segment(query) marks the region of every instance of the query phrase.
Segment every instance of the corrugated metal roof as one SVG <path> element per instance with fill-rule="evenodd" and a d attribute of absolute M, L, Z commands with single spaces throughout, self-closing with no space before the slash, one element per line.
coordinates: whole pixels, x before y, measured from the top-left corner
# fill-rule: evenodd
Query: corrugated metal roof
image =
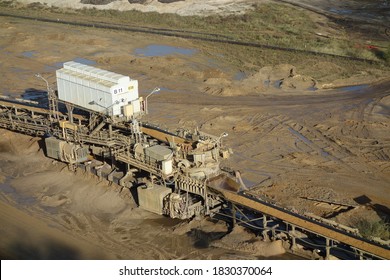
<path fill-rule="evenodd" d="M 98 84 L 102 85 L 102 86 L 110 88 L 118 84 L 117 82 L 113 82 L 106 79 L 102 79 L 101 77 L 96 77 L 88 75 L 78 72 L 73 71 L 69 69 L 65 69 L 63 68 L 58 70 L 57 69 L 57 73 L 61 74 L 65 74 L 71 76 L 76 77 L 83 80 L 92 82 Z M 63 78 L 60 74 L 58 78 Z"/>
<path fill-rule="evenodd" d="M 105 70 L 82 64 L 77 62 L 71 61 L 64 63 L 64 67 L 59 70 L 70 70 L 77 73 L 82 74 L 86 76 L 93 77 L 112 83 L 116 84 L 130 81 L 130 78 L 127 76 Z"/>

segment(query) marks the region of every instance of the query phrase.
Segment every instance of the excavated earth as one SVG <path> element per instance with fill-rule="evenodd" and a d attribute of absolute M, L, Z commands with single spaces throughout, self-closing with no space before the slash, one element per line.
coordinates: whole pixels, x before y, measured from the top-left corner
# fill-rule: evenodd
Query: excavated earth
<path fill-rule="evenodd" d="M 162 91 L 150 97 L 150 114 L 142 121 L 155 123 L 173 131 L 178 128 L 198 129 L 217 135 L 228 133 L 222 144 L 232 148 L 233 155 L 221 164 L 240 171 L 246 184 L 254 194 L 300 213 L 310 213 L 352 226 L 356 220 L 386 221 L 390 214 L 390 79 L 348 87 L 321 89 L 310 76 L 300 75 L 299 66 L 286 64 L 261 67 L 259 71 L 238 78 L 240 70 L 226 63 L 218 53 L 213 53 L 191 41 L 154 35 L 126 34 L 120 32 L 73 27 L 0 17 L 0 94 L 39 100 L 36 91 L 45 89 L 45 84 L 33 76 L 39 72 L 51 82 L 55 83 L 55 71 L 64 61 L 74 60 L 123 74 L 139 80 L 141 95 L 145 96 L 157 85 Z M 285 253 L 281 244 L 264 244 L 248 232 L 237 229 L 227 236 L 228 229 L 224 223 L 209 219 L 188 223 L 161 217 L 138 208 L 130 193 L 86 174 L 69 172 L 64 164 L 45 158 L 40 139 L 0 130 L 0 217 L 1 229 L 0 250 L 3 258 L 96 259 L 219 259 L 294 258 Z M 331 72 L 337 85 L 337 69 L 332 65 L 322 65 Z M 365 79 L 362 74 L 347 81 L 356 84 Z M 348 210 L 340 211 L 340 205 L 349 205 Z"/>

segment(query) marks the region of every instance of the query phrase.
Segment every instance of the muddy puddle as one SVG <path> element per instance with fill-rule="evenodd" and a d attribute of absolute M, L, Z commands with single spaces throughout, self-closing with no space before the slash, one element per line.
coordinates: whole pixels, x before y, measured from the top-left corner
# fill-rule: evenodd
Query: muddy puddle
<path fill-rule="evenodd" d="M 341 87 L 337 88 L 339 90 L 345 92 L 358 92 L 366 89 L 370 86 L 366 84 L 361 84 L 363 85 L 354 85 Z"/>
<path fill-rule="evenodd" d="M 235 73 L 233 79 L 236 81 L 241 81 L 247 78 L 248 76 L 245 72 L 241 71 L 239 71 Z"/>
<path fill-rule="evenodd" d="M 31 58 L 35 56 L 37 53 L 36 51 L 26 51 L 22 53 L 23 57 Z"/>

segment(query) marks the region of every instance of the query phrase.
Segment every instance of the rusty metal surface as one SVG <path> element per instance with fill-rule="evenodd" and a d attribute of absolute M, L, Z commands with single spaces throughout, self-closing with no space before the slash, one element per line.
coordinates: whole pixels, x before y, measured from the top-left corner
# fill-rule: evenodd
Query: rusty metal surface
<path fill-rule="evenodd" d="M 215 190 L 223 190 L 235 192 L 238 192 L 240 188 L 240 184 L 239 184 L 235 181 L 229 177 L 223 174 L 221 174 L 216 177 L 212 178 L 208 181 L 208 186 L 212 187 Z"/>
<path fill-rule="evenodd" d="M 190 145 L 190 147 L 193 143 L 192 142 L 180 137 L 169 134 L 155 129 L 143 127 L 141 127 L 141 131 L 146 134 L 158 140 L 162 141 L 166 143 L 172 142 L 173 143 L 181 145 Z"/>

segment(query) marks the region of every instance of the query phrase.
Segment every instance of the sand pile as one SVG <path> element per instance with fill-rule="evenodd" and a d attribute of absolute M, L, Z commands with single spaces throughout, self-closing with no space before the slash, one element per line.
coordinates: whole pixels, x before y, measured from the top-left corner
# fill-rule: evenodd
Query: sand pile
<path fill-rule="evenodd" d="M 237 225 L 231 232 L 220 240 L 214 243 L 214 246 L 226 248 L 231 248 L 237 250 L 239 250 L 253 254 L 258 255 L 265 257 L 269 257 L 284 254 L 285 250 L 281 240 L 270 242 L 265 242 L 260 239 L 246 229 Z"/>
<path fill-rule="evenodd" d="M 282 245 L 283 245 L 281 240 L 270 242 L 263 242 L 260 238 L 255 236 L 255 234 L 240 226 L 236 226 L 230 233 L 226 234 L 228 230 L 227 224 L 221 221 L 209 219 L 203 219 L 201 220 L 193 220 L 188 223 L 184 223 L 180 224 L 175 228 L 174 233 L 180 235 L 186 234 L 193 238 L 196 247 L 202 248 L 213 247 L 223 248 L 233 250 L 235 250 L 247 253 L 257 256 L 270 257 L 286 253 L 285 250 Z"/>
<path fill-rule="evenodd" d="M 70 0 L 66 1 L 50 0 L 43 0 L 39 1 L 33 0 L 17 0 L 21 3 L 28 4 L 39 2 L 46 5 L 64 8 L 81 9 L 85 8 L 110 9 L 123 11 L 128 10 L 138 10 L 144 12 L 175 13 L 184 16 L 198 15 L 205 16 L 215 14 L 221 14 L 225 15 L 230 14 L 239 14 L 244 13 L 248 10 L 253 8 L 253 3 L 266 2 L 266 0 L 201 0 L 185 0 L 181 1 L 175 0 L 98 0 Z"/>
<path fill-rule="evenodd" d="M 233 96 L 246 95 L 246 93 L 236 86 L 227 84 L 228 85 L 223 86 L 224 82 L 215 84 L 216 83 L 207 81 L 206 83 L 207 83 L 211 84 L 205 87 L 201 90 L 205 93 L 213 95 L 222 96 Z"/>
<path fill-rule="evenodd" d="M 209 94 L 221 96 L 235 96 L 268 93 L 274 93 L 286 91 L 292 91 L 297 90 L 301 91 L 314 90 L 317 84 L 316 80 L 309 76 L 298 74 L 295 66 L 288 64 L 282 64 L 274 66 L 265 66 L 258 71 L 241 80 L 234 80 L 220 76 L 210 77 L 204 80 L 203 85 L 202 92 Z"/>
<path fill-rule="evenodd" d="M 203 84 L 201 91 L 208 94 L 220 96 L 233 96 L 246 95 L 247 93 L 243 91 L 241 86 L 237 84 L 225 73 L 218 69 L 211 68 L 202 72 L 204 77 Z"/>
<path fill-rule="evenodd" d="M 258 91 L 270 89 L 291 89 L 306 90 L 310 88 L 315 87 L 316 81 L 312 78 L 308 76 L 297 74 L 297 70 L 295 66 L 287 64 L 282 64 L 274 66 L 266 66 L 262 68 L 257 72 L 242 81 L 243 86 L 252 88 Z"/>

